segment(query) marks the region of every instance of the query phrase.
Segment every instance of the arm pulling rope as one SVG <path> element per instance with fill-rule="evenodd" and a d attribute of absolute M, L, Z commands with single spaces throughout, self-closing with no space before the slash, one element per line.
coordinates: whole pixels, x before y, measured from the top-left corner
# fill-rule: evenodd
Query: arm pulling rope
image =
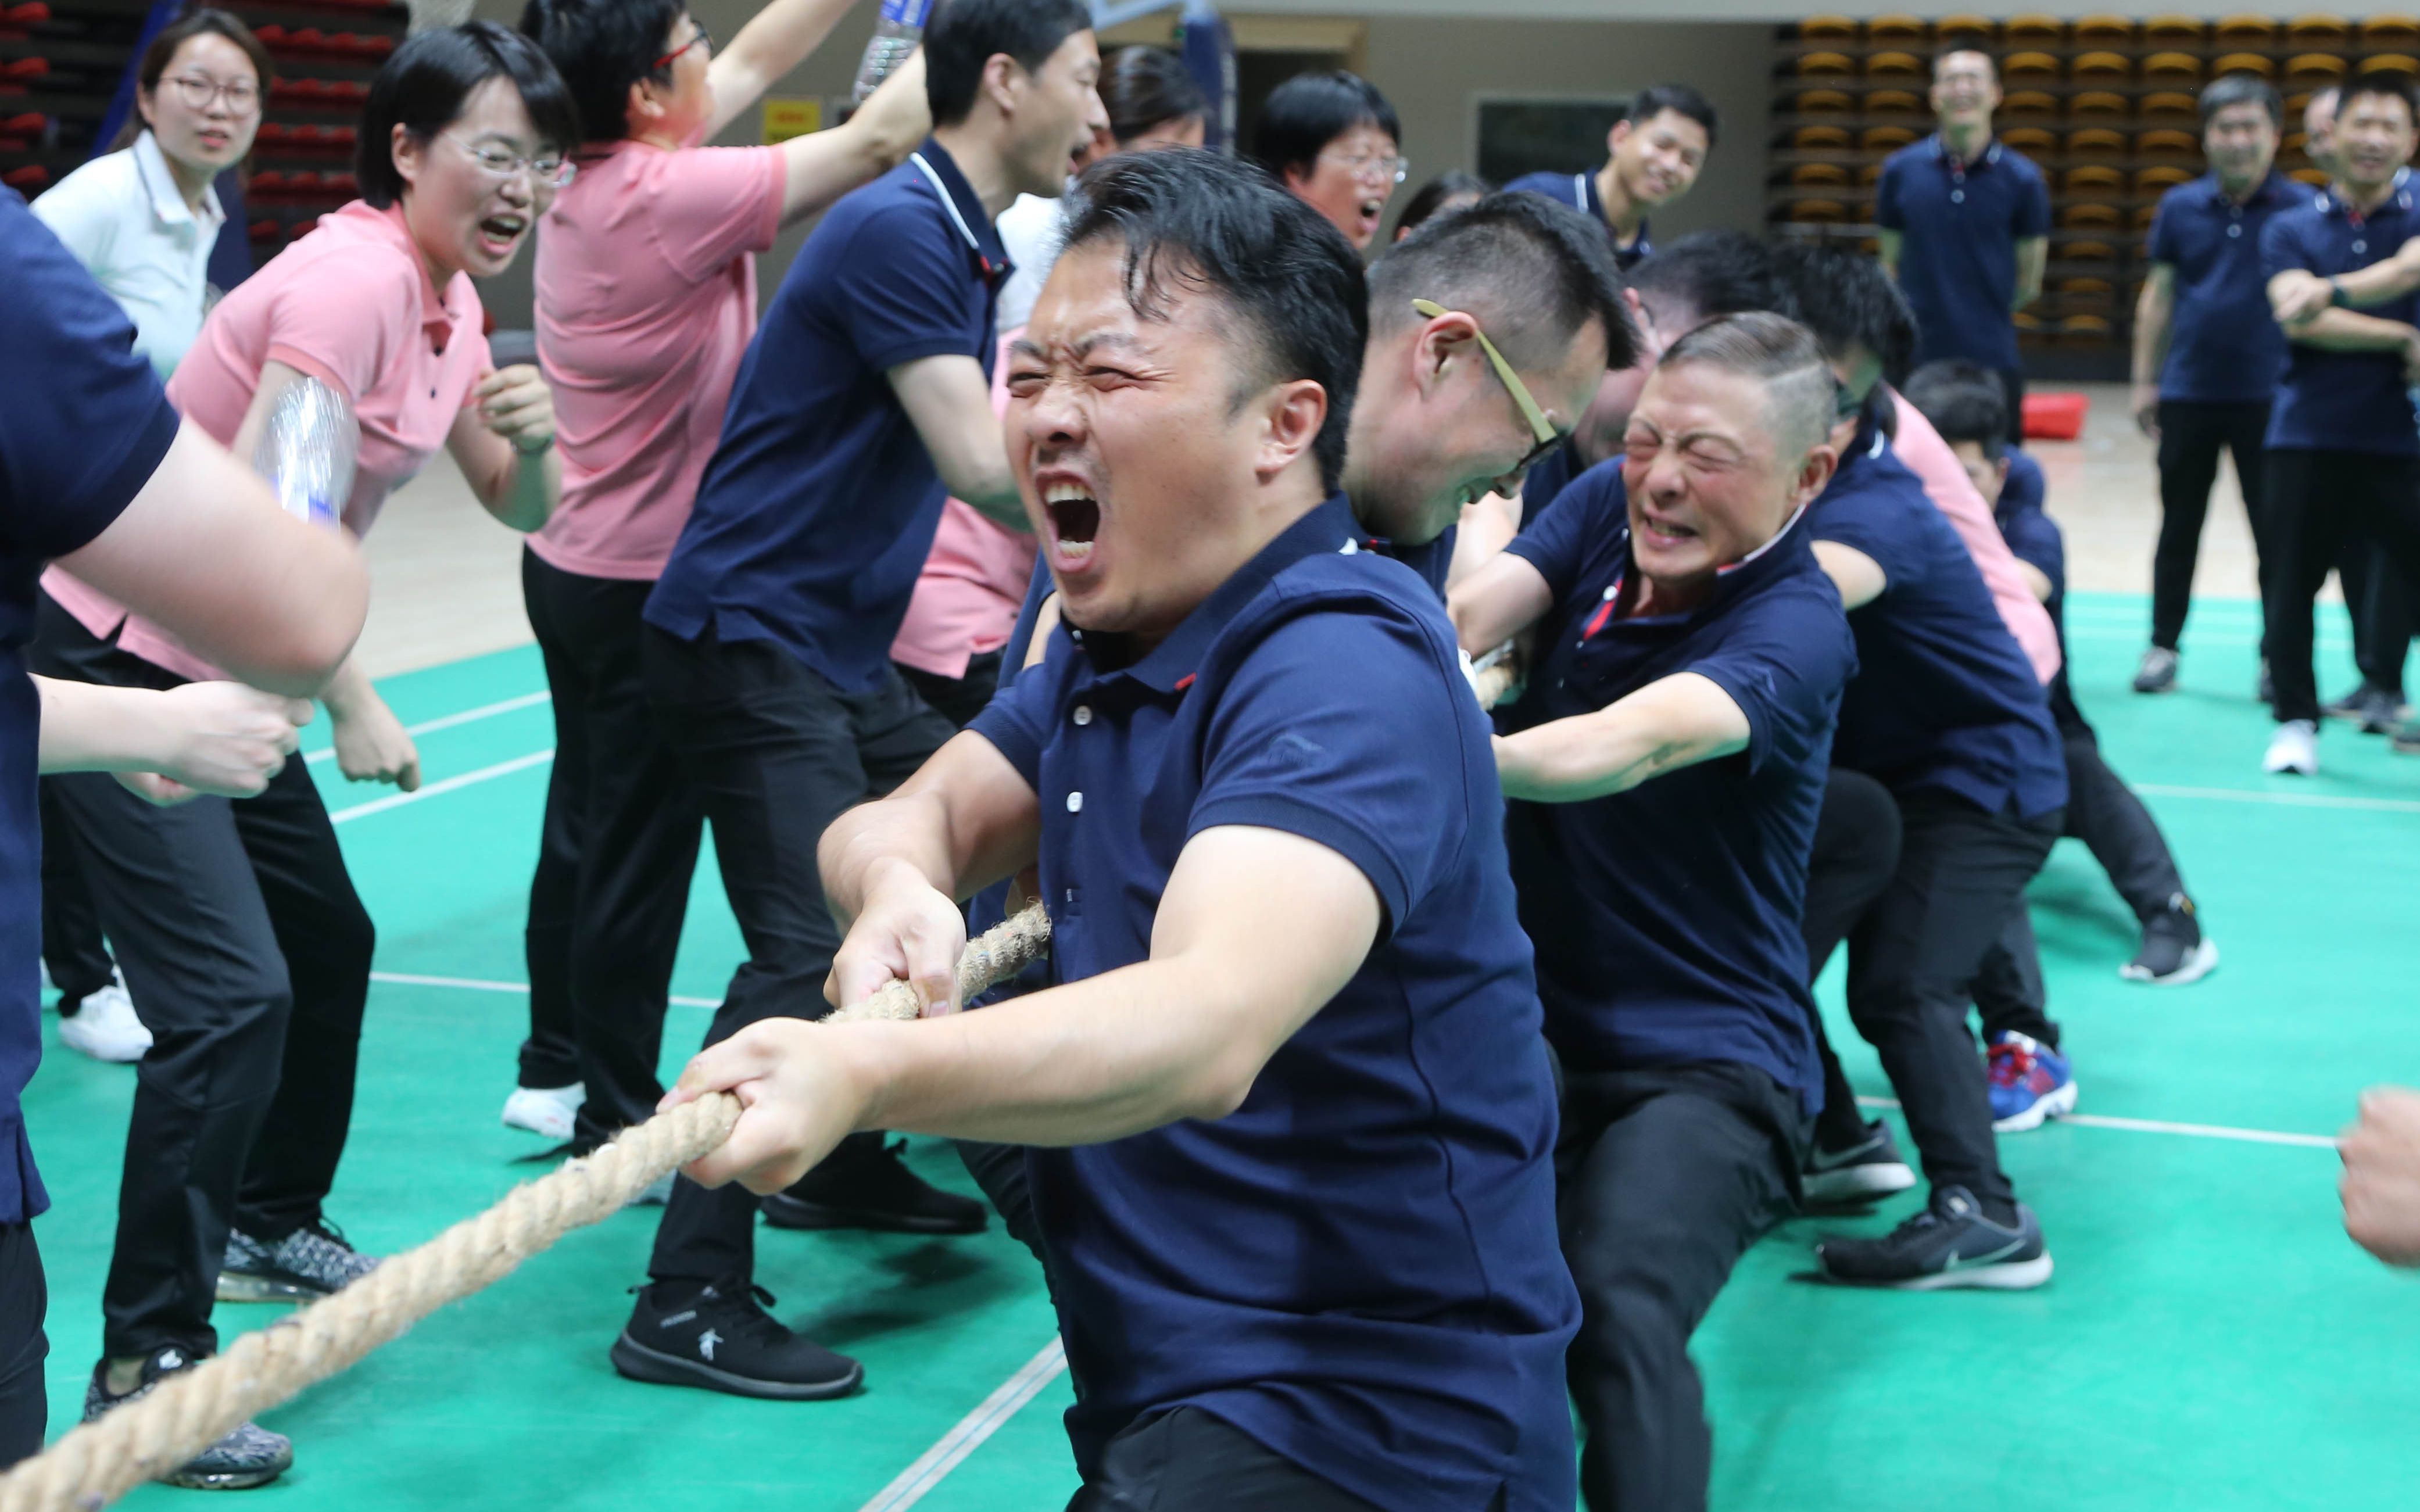
<path fill-rule="evenodd" d="M 225 1352 L 161 1383 L 151 1394 L 70 1431 L 52 1446 L 0 1476 L 0 1512 L 95 1512 L 129 1490 L 192 1459 L 232 1428 L 349 1366 L 440 1307 L 481 1290 L 576 1227 L 595 1224 L 619 1211 L 656 1180 L 718 1148 L 729 1137 L 742 1108 L 736 1096 L 716 1092 L 625 1131 L 613 1143 L 507 1195 L 500 1203 L 407 1253 L 391 1257 L 358 1282 L 270 1328 L 242 1335 Z M 970 943 L 956 971 L 962 1000 L 1004 980 L 1042 955 L 1049 938 L 1049 920 L 1038 902 Z M 919 1007 L 907 982 L 895 982 L 861 1003 L 840 1009 L 827 1021 L 914 1020 Z"/>

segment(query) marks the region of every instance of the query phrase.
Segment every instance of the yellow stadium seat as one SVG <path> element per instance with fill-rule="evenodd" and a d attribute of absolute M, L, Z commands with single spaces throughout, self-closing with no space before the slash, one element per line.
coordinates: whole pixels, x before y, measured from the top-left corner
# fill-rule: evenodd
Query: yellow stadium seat
<path fill-rule="evenodd" d="M 2070 169 L 2060 180 L 2063 192 L 2069 194 L 2117 194 L 2123 192 L 2125 180 L 2121 172 L 2115 167 L 2102 164 L 2087 164 Z"/>
<path fill-rule="evenodd" d="M 2287 45 L 2301 48 L 2343 48 L 2350 42 L 2351 28 L 2344 18 L 2315 14 L 2295 18 L 2287 25 Z"/>
<path fill-rule="evenodd" d="M 1851 76 L 1855 70 L 1854 60 L 1844 54 L 1827 51 L 1807 53 L 1798 59 L 1796 72 L 1801 78 L 1843 78 Z"/>
<path fill-rule="evenodd" d="M 2347 71 L 2343 59 L 2329 54 L 2308 53 L 2291 56 L 2285 65 L 2285 81 L 2290 85 L 2306 88 L 2318 88 L 2340 81 Z"/>
<path fill-rule="evenodd" d="M 1869 78 L 1911 79 L 1930 76 L 1930 70 L 1926 64 L 1914 54 L 1898 51 L 1886 51 L 1874 54 L 1867 60 L 1865 73 Z"/>
<path fill-rule="evenodd" d="M 2133 45 L 2138 32 L 2133 22 L 2122 16 L 2101 15 L 2079 18 L 2073 26 L 2072 33 L 2076 45 L 2102 47 Z"/>
<path fill-rule="evenodd" d="M 1869 154 L 1887 154 L 1911 145 L 1918 139 L 1918 133 L 1911 128 L 1893 126 L 1882 126 L 1868 129 L 1860 135 L 1858 145 L 1860 150 Z"/>
<path fill-rule="evenodd" d="M 2034 346 L 2050 345 L 2054 339 L 2053 335 L 2044 330 L 2040 318 L 2028 312 L 2020 311 L 2012 316 L 2012 323 L 2017 331 L 2022 343 Z"/>
<path fill-rule="evenodd" d="M 2075 58 L 2071 76 L 2078 83 L 2123 83 L 2133 78 L 2133 66 L 2128 58 L 2117 53 L 2102 51 L 2081 54 Z M 2198 66 L 2190 59 L 2184 59 L 2195 68 L 2195 76 L 2198 77 Z M 2181 57 L 2181 54 L 2158 54 L 2164 57 Z"/>
<path fill-rule="evenodd" d="M 2199 123 L 2198 102 L 2195 95 L 2175 91 L 2164 91 L 2144 95 L 2137 103 L 2137 118 L 2146 124 L 2167 122 L 2197 128 Z"/>
<path fill-rule="evenodd" d="M 1843 224 L 1849 220 L 1849 209 L 1845 203 L 1831 199 L 1809 199 L 1798 201 L 1792 205 L 1789 213 L 1790 221 L 1800 224 Z"/>
<path fill-rule="evenodd" d="M 1812 89 L 1800 91 L 1793 100 L 1797 112 L 1803 115 L 1846 115 L 1854 113 L 1856 107 L 1855 100 L 1846 92 L 1835 89 Z"/>
<path fill-rule="evenodd" d="M 1806 188 L 1835 188 L 1846 186 L 1851 180 L 1851 175 L 1847 167 L 1835 163 L 1820 162 L 1801 164 L 1791 169 L 1789 177 L 1792 186 Z"/>
<path fill-rule="evenodd" d="M 2122 121 L 2129 118 L 2130 103 L 2126 96 L 2111 91 L 2084 91 L 2073 96 L 2070 102 L 2070 119 L 2079 121 Z"/>
<path fill-rule="evenodd" d="M 1818 15 L 1806 18 L 1799 25 L 1799 36 L 1803 40 L 1850 42 L 1858 37 L 1858 23 L 1850 17 L 1838 15 Z"/>
<path fill-rule="evenodd" d="M 2161 129 L 2140 132 L 2133 143 L 2134 154 L 2140 158 L 2164 161 L 2184 160 L 2198 160 L 2201 150 L 2198 137 L 2195 133 L 2173 129 Z"/>
<path fill-rule="evenodd" d="M 2060 214 L 2060 223 L 2063 227 L 2073 230 L 2115 230 L 2121 223 L 2121 213 L 2117 206 L 2094 202 L 2069 205 Z"/>
<path fill-rule="evenodd" d="M 1926 107 L 1922 97 L 1915 92 L 1897 89 L 1871 90 L 1864 97 L 1863 109 L 1868 116 L 1914 116 L 1925 113 Z"/>
<path fill-rule="evenodd" d="M 2077 314 L 2065 316 L 2060 320 L 2058 329 L 2062 339 L 2102 340 L 2111 336 L 2113 328 L 2109 319 L 2102 316 L 2086 314 Z"/>
<path fill-rule="evenodd" d="M 2420 61 L 2409 55 L 2387 54 L 2364 58 L 2362 66 L 2365 70 L 2391 71 L 2407 75 L 2420 75 Z"/>
<path fill-rule="evenodd" d="M 2059 255 L 2066 260 L 2082 263 L 2100 262 L 2114 263 L 2117 259 L 2117 250 L 2113 243 L 2093 239 L 2068 239 L 2059 246 Z"/>
<path fill-rule="evenodd" d="M 2275 78 L 2276 66 L 2273 60 L 2263 54 L 2239 52 L 2223 54 L 2213 61 L 2211 71 L 2213 77 L 2239 72 L 2254 74 L 2265 80 Z"/>
<path fill-rule="evenodd" d="M 1989 17 L 1974 14 L 1959 14 L 1942 18 L 1933 24 L 1933 35 L 1937 42 L 1946 43 L 1960 39 L 1977 39 L 1987 42 L 1997 36 L 1997 26 Z"/>
<path fill-rule="evenodd" d="M 2038 158 L 2050 155 L 2057 150 L 2057 139 L 2052 131 L 2035 127 L 2015 127 L 1999 132 L 2000 141 L 2009 147 L 2031 157 Z"/>
<path fill-rule="evenodd" d="M 2194 176 L 2186 168 L 2171 165 L 2148 167 L 2136 173 L 2133 181 L 2133 193 L 2139 197 L 2154 197 L 2164 194 L 2169 190 L 2190 181 Z"/>
<path fill-rule="evenodd" d="M 1885 165 L 1882 162 L 1869 162 L 1861 166 L 1858 171 L 1858 182 L 1863 186 L 1869 188 L 1877 184 L 1884 171 Z"/>
<path fill-rule="evenodd" d="M 2202 63 L 2198 58 L 2183 53 L 2169 51 L 2150 54 L 2144 61 L 2141 74 L 2146 82 L 2176 82 L 2197 83 L 2202 75 Z"/>
<path fill-rule="evenodd" d="M 1792 149 L 1804 151 L 1823 150 L 1846 151 L 1853 147 L 1853 139 L 1850 132 L 1843 127 L 1817 125 L 1798 128 L 1792 135 Z"/>
<path fill-rule="evenodd" d="M 2104 301 L 2112 299 L 2116 292 L 2115 280 L 2095 276 L 2078 276 L 2060 279 L 2055 287 L 2059 294 L 2070 299 L 2088 301 Z"/>
<path fill-rule="evenodd" d="M 2372 16 L 2359 29 L 2359 45 L 2366 51 L 2394 48 L 2420 48 L 2420 20 L 2408 16 Z"/>
<path fill-rule="evenodd" d="M 2011 16 L 2004 24 L 2000 35 L 2012 46 L 2022 45 L 2055 47 L 2064 44 L 2067 33 L 2066 24 L 2056 17 L 2039 14 Z"/>
<path fill-rule="evenodd" d="M 1866 25 L 1866 36 L 1870 42 L 1907 43 L 1927 41 L 1931 34 L 1930 25 L 1918 17 L 1907 15 L 1887 15 L 1874 17 Z"/>
<path fill-rule="evenodd" d="M 2134 210 L 2132 219 L 2133 230 L 2139 235 L 2149 233 L 2156 220 L 2157 210 L 2156 205 L 2144 205 Z"/>
<path fill-rule="evenodd" d="M 2006 94 L 1998 115 L 2000 119 L 2008 121 L 2054 121 L 2059 117 L 2060 110 L 2057 96 L 2038 90 L 2013 90 Z"/>
<path fill-rule="evenodd" d="M 2087 128 L 2070 132 L 2066 139 L 2066 151 L 2072 156 L 2118 156 L 2125 152 L 2128 141 L 2122 132 L 2105 128 Z"/>
<path fill-rule="evenodd" d="M 2055 81 L 2062 77 L 2059 60 L 2050 53 L 2038 51 L 2020 51 L 2008 55 L 2000 65 L 2001 77 L 2009 81 L 2030 80 Z"/>
<path fill-rule="evenodd" d="M 2331 180 L 2326 172 L 2315 167 L 2306 165 L 2291 171 L 2288 177 L 2301 183 L 2321 189 L 2327 188 Z"/>
<path fill-rule="evenodd" d="M 2212 36 L 2214 42 L 2223 47 L 2265 47 L 2274 44 L 2278 30 L 2276 23 L 2265 17 L 2239 15 L 2221 19 L 2216 24 Z"/>
<path fill-rule="evenodd" d="M 2150 18 L 2143 25 L 2142 36 L 2145 42 L 2161 46 L 2198 46 L 2206 39 L 2208 29 L 2205 23 L 2196 17 L 2170 15 Z"/>

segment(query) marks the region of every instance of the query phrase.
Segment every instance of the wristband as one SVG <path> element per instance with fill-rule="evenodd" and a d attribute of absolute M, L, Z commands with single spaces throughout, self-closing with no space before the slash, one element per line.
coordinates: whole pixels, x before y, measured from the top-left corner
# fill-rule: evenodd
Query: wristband
<path fill-rule="evenodd" d="M 2330 306 L 2350 307 L 2350 302 L 2339 279 L 2332 277 L 2327 281 L 2331 291 Z"/>
<path fill-rule="evenodd" d="M 526 457 L 541 455 L 555 446 L 555 438 L 551 434 L 543 438 L 535 446 L 526 446 L 517 440 L 509 443 L 518 455 Z"/>

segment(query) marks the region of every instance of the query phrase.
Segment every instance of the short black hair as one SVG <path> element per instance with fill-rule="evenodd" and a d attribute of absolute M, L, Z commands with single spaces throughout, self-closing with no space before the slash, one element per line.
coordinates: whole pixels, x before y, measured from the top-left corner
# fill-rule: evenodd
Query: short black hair
<path fill-rule="evenodd" d="M 1643 126 L 1667 110 L 1699 123 L 1706 132 L 1709 150 L 1715 145 L 1718 137 L 1719 116 L 1715 106 L 1700 90 L 1684 84 L 1660 84 L 1643 90 L 1633 100 L 1623 118 L 1635 126 Z"/>
<path fill-rule="evenodd" d="M 2282 129 L 2284 115 L 2283 101 L 2277 89 L 2266 80 L 2254 73 L 2236 71 L 2220 75 L 2203 89 L 2198 100 L 2199 119 L 2206 128 L 2221 110 L 2247 103 L 2257 103 L 2265 109 L 2273 125 Z"/>
<path fill-rule="evenodd" d="M 1400 145 L 1402 138 L 1400 119 L 1393 106 L 1373 84 L 1350 71 L 1300 73 L 1275 87 L 1264 104 L 1254 130 L 1249 156 L 1282 184 L 1289 170 L 1309 174 L 1320 154 L 1335 140 L 1360 125 L 1373 125 Z"/>
<path fill-rule="evenodd" d="M 1373 329 L 1389 332 L 1419 318 L 1410 302 L 1422 298 L 1472 313 L 1516 368 L 1558 360 L 1591 322 L 1602 329 L 1609 368 L 1627 368 L 1637 360 L 1637 336 L 1622 296 L 1622 282 L 1600 224 L 1540 193 L 1498 193 L 1459 211 L 1435 219 L 1381 256 L 1369 272 Z"/>
<path fill-rule="evenodd" d="M 355 171 L 362 199 L 383 209 L 399 200 L 407 187 L 393 160 L 392 129 L 401 124 L 418 140 L 427 141 L 458 118 L 470 95 L 491 78 L 504 77 L 514 85 L 542 143 L 568 152 L 583 141 L 581 114 L 563 78 L 535 41 L 495 22 L 474 21 L 411 35 L 390 55 L 371 82 L 358 130 Z"/>
<path fill-rule="evenodd" d="M 1927 363 L 1909 377 L 1900 392 L 1946 441 L 1953 445 L 1962 441 L 1978 443 L 1988 458 L 1996 461 L 2005 454 L 2008 432 L 2008 397 L 2005 382 L 1997 372 L 1967 360 L 1947 359 Z"/>
<path fill-rule="evenodd" d="M 1112 138 L 1122 146 L 1163 124 L 1190 118 L 1207 120 L 1208 100 L 1176 54 L 1165 48 L 1137 45 L 1120 49 L 1108 59 L 1098 89 L 1109 120 Z"/>
<path fill-rule="evenodd" d="M 2343 86 L 2337 104 L 2338 120 L 2349 113 L 2351 102 L 2360 96 L 2381 96 L 2399 100 L 2407 106 L 2407 118 L 2420 121 L 2420 104 L 2415 104 L 2414 87 L 2411 79 L 2402 73 L 2371 69 L 2358 74 Z"/>
<path fill-rule="evenodd" d="M 688 12 L 685 0 L 528 0 L 518 29 L 539 44 L 563 78 L 578 108 L 588 142 L 613 142 L 626 136 L 629 89 L 644 79 L 666 80 L 669 67 L 657 68 L 675 22 Z"/>
<path fill-rule="evenodd" d="M 1398 220 L 1395 235 L 1399 239 L 1435 216 L 1442 208 L 1457 198 L 1482 198 L 1493 193 L 1495 187 L 1478 175 L 1460 170 L 1449 170 L 1426 182 L 1410 197 Z"/>
<path fill-rule="evenodd" d="M 1984 39 L 1973 33 L 1961 33 L 1945 39 L 1935 48 L 1931 60 L 1931 76 L 1938 79 L 1941 64 L 1948 57 L 1955 54 L 1973 54 L 1982 56 L 1990 67 L 1995 83 L 1998 78 L 1998 61 L 1993 54 Z"/>
<path fill-rule="evenodd" d="M 1880 359 L 1885 379 L 1896 388 L 1912 363 L 1918 330 L 1906 301 L 1877 259 L 1836 245 L 1791 239 L 1775 247 L 1775 270 L 1794 308 L 1795 316 L 1810 329 L 1836 361 L 1854 346 L 1861 346 Z"/>
<path fill-rule="evenodd" d="M 1064 247 L 1069 251 L 1096 240 L 1117 240 L 1125 252 L 1125 287 L 1130 307 L 1145 318 L 1163 318 L 1171 294 L 1213 290 L 1236 316 L 1237 338 L 1254 347 L 1254 388 L 1308 378 L 1326 391 L 1327 415 L 1313 448 L 1326 490 L 1339 487 L 1368 328 L 1368 291 L 1359 256 L 1329 221 L 1250 165 L 1202 149 L 1171 149 L 1112 156 L 1090 167 L 1079 179 Z"/>
<path fill-rule="evenodd" d="M 1795 312 L 1776 274 L 1772 252 L 1765 243 L 1744 232 L 1712 229 L 1689 234 L 1660 248 L 1629 270 L 1629 283 L 1646 303 L 1667 322 L 1684 311 L 1698 323 L 1720 316 L 1754 311 Z M 1665 331 L 1668 339 L 1683 332 Z"/>
<path fill-rule="evenodd" d="M 922 39 L 926 60 L 928 106 L 936 125 L 946 126 L 962 123 L 972 111 L 986 63 L 994 55 L 1006 54 L 1029 71 L 1038 71 L 1073 34 L 1093 29 L 1093 17 L 1083 0 L 938 0 Z"/>

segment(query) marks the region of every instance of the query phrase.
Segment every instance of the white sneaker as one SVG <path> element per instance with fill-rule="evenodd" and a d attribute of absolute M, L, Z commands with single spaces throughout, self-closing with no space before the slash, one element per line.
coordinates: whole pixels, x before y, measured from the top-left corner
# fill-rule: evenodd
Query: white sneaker
<path fill-rule="evenodd" d="M 521 1129 L 560 1143 L 573 1138 L 576 1114 L 584 1101 L 584 1085 L 573 1084 L 566 1087 L 548 1088 L 517 1088 L 508 1098 L 502 1114 L 502 1122 L 508 1127 Z"/>
<path fill-rule="evenodd" d="M 2314 720 L 2295 719 L 2279 723 L 2263 761 L 2263 770 L 2268 773 L 2316 776 L 2319 769 L 2317 747 L 2317 724 Z"/>
<path fill-rule="evenodd" d="M 60 1041 L 70 1047 L 101 1061 L 112 1063 L 138 1062 L 153 1045 L 153 1037 L 137 1015 L 121 978 L 85 996 L 75 1013 L 60 1018 Z"/>

